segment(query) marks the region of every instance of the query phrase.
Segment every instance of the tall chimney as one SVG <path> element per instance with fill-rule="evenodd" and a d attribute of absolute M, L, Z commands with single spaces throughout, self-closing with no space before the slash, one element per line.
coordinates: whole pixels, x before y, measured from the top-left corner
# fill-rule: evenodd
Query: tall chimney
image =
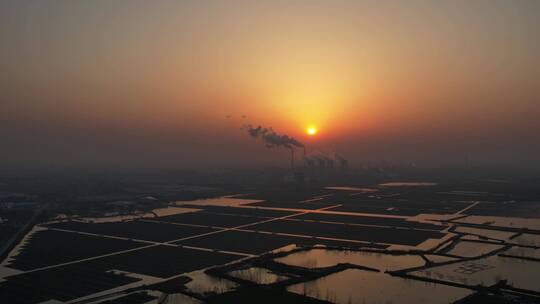
<path fill-rule="evenodd" d="M 291 149 L 291 168 L 294 172 L 294 149 L 293 147 L 289 148 Z"/>

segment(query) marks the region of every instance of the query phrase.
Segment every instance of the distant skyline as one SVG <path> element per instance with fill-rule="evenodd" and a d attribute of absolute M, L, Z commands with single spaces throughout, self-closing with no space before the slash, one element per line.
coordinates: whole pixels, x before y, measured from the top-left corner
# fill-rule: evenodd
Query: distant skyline
<path fill-rule="evenodd" d="M 0 2 L 0 133 L 0 165 L 159 167 L 169 166 L 177 168 L 288 165 L 288 150 L 268 149 L 239 129 L 245 124 L 269 126 L 279 133 L 294 137 L 311 149 L 315 147 L 330 151 L 338 151 L 353 163 L 381 160 L 415 162 L 442 166 L 463 163 L 468 156 L 473 163 L 497 166 L 540 166 L 540 32 L 540 1 L 479 1 L 140 1 L 40 1 L 9 0 Z M 309 125 L 318 128 L 316 136 L 308 136 L 305 131 Z"/>

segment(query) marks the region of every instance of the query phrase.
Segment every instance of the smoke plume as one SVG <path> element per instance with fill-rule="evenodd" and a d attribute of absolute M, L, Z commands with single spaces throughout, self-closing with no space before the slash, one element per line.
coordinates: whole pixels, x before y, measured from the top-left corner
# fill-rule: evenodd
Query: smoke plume
<path fill-rule="evenodd" d="M 278 134 L 271 128 L 267 128 L 260 126 L 254 127 L 251 125 L 245 125 L 244 128 L 252 138 L 260 138 L 264 142 L 266 146 L 270 148 L 275 147 L 283 147 L 292 149 L 294 147 L 305 147 L 302 143 L 295 139 L 284 134 L 282 135 Z"/>

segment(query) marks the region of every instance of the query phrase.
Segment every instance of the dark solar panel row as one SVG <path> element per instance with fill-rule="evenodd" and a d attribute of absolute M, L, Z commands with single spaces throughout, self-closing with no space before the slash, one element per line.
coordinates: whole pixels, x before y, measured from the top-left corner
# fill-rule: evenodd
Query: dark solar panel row
<path fill-rule="evenodd" d="M 146 246 L 147 244 L 133 241 L 114 239 L 69 232 L 50 230 L 44 230 L 35 232 L 18 254 L 8 265 L 9 267 L 21 270 L 29 270 L 68 262 L 120 251 Z"/>
<path fill-rule="evenodd" d="M 194 235 L 214 231 L 214 229 L 203 227 L 197 227 L 173 225 L 168 224 L 142 221 L 137 221 L 106 223 L 87 223 L 71 221 L 52 224 L 47 226 L 54 228 L 106 235 L 129 238 L 152 241 L 161 242 L 169 241 Z"/>
<path fill-rule="evenodd" d="M 58 267 L 8 277 L 5 282 L 0 283 L 0 294 L 2 298 L 2 303 L 37 303 L 52 299 L 67 301 L 138 281 L 139 279 L 113 273 L 109 270 L 118 270 L 137 273 L 164 278 L 236 260 L 239 256 L 216 252 L 209 252 L 169 246 L 157 246 L 106 257 Z"/>
<path fill-rule="evenodd" d="M 387 246 L 377 245 L 368 245 L 361 243 L 345 242 L 332 240 L 328 240 L 271 234 L 240 231 L 229 231 L 192 239 L 179 242 L 179 244 L 190 246 L 216 249 L 220 250 L 238 252 L 253 254 L 260 254 L 286 246 L 292 244 L 307 246 L 320 245 L 351 248 L 370 247 L 384 248 Z"/>
<path fill-rule="evenodd" d="M 396 218 L 390 218 L 367 216 L 346 215 L 318 213 L 307 213 L 301 215 L 292 217 L 291 219 L 321 221 L 343 223 L 347 223 L 371 225 L 388 226 L 412 228 L 435 230 L 439 231 L 445 229 L 447 226 L 438 225 L 427 223 L 422 223 Z"/>
<path fill-rule="evenodd" d="M 261 224 L 250 227 L 250 229 L 265 231 L 306 235 L 324 237 L 382 243 L 388 243 L 406 245 L 417 245 L 430 238 L 440 239 L 446 234 L 435 231 L 426 231 L 408 230 L 392 228 L 384 228 L 348 225 L 313 222 L 308 222 L 280 220 Z"/>

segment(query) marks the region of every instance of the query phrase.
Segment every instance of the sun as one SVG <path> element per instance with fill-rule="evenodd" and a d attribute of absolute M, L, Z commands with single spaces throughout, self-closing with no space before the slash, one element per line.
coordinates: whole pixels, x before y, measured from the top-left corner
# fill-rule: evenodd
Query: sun
<path fill-rule="evenodd" d="M 306 133 L 311 136 L 316 135 L 318 131 L 316 127 L 311 126 L 306 128 Z"/>

